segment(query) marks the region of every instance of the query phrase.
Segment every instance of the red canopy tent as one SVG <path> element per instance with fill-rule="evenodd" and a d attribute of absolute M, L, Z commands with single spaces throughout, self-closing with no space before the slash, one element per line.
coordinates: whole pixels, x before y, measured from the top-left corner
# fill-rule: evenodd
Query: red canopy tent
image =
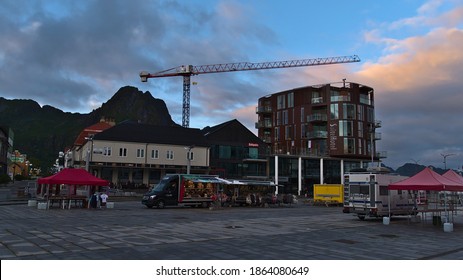
<path fill-rule="evenodd" d="M 463 184 L 463 177 L 458 174 L 453 170 L 448 170 L 447 172 L 442 175 L 442 176 L 451 180 L 457 182 L 461 184 Z"/>
<path fill-rule="evenodd" d="M 38 184 L 47 184 L 51 185 L 56 184 L 82 185 L 101 186 L 108 186 L 109 182 L 105 180 L 96 177 L 91 174 L 85 170 L 81 169 L 66 168 L 51 176 L 43 178 L 38 178 Z"/>
<path fill-rule="evenodd" d="M 459 182 L 449 179 L 450 174 L 445 177 L 433 171 L 429 168 L 425 168 L 425 169 L 413 176 L 404 180 L 391 184 L 388 187 L 389 190 L 394 190 L 433 191 L 439 192 L 444 190 L 444 204 L 446 216 L 446 220 L 448 223 L 449 219 L 447 204 L 447 191 L 456 192 L 463 192 L 463 182 Z M 436 208 L 437 210 L 437 203 Z"/>
<path fill-rule="evenodd" d="M 70 207 L 70 200 L 80 199 L 81 201 L 85 201 L 95 190 L 96 186 L 109 186 L 109 182 L 94 176 L 85 170 L 81 169 L 66 168 L 51 176 L 43 178 L 39 178 L 38 181 L 39 186 L 37 189 L 37 195 L 40 195 L 45 198 L 46 197 L 47 201 L 54 200 L 64 201 L 64 199 L 69 200 L 69 209 Z M 85 187 L 84 193 L 76 196 L 76 190 L 77 186 L 93 186 L 93 188 L 89 188 Z M 67 185 L 69 186 L 67 194 L 61 195 L 61 185 Z M 56 189 L 53 193 L 53 186 L 56 186 Z M 47 185 L 47 187 L 43 187 L 40 185 Z"/>
<path fill-rule="evenodd" d="M 422 169 L 422 171 L 411 177 L 395 183 L 389 185 L 388 188 L 390 190 L 418 190 L 441 191 L 463 191 L 463 181 L 462 183 L 452 180 L 437 173 L 433 171 L 429 168 Z"/>

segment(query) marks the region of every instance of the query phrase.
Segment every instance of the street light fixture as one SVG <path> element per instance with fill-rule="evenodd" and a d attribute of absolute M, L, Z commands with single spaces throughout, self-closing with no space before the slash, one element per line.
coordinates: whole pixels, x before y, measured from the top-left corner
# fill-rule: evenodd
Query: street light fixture
<path fill-rule="evenodd" d="M 192 160 L 191 154 L 191 150 L 196 146 L 192 145 L 188 146 L 190 147 L 185 147 L 186 150 L 187 148 L 187 174 L 190 174 L 191 166 L 191 158 Z"/>
<path fill-rule="evenodd" d="M 452 156 L 456 154 L 440 154 L 442 155 L 444 159 L 443 164 L 444 162 L 444 170 L 447 170 L 446 163 L 446 159 L 448 156 Z"/>
<path fill-rule="evenodd" d="M 88 137 L 85 137 L 85 141 L 86 140 L 91 142 L 91 147 L 88 146 L 87 148 L 86 165 L 86 170 L 87 172 L 91 171 L 89 170 L 90 166 L 89 168 L 90 162 L 90 156 L 91 152 L 90 150 L 91 148 L 93 153 L 93 135 L 89 135 Z"/>

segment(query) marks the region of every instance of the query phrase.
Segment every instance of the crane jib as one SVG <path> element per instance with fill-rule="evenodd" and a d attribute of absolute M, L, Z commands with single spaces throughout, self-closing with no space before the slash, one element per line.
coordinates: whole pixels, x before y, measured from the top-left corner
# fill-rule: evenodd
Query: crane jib
<path fill-rule="evenodd" d="M 204 65 L 198 66 L 188 65 L 184 65 L 155 73 L 149 73 L 143 70 L 140 74 L 141 82 L 147 82 L 148 78 L 170 77 L 177 76 L 184 76 L 183 91 L 183 106 L 182 127 L 189 127 L 190 103 L 190 76 L 209 73 L 215 73 L 241 71 L 271 69 L 297 67 L 312 66 L 346 63 L 360 62 L 360 58 L 356 55 L 352 55 L 350 56 L 345 56 L 331 57 L 296 60 L 292 60 L 256 63 L 246 62 L 219 64 Z"/>

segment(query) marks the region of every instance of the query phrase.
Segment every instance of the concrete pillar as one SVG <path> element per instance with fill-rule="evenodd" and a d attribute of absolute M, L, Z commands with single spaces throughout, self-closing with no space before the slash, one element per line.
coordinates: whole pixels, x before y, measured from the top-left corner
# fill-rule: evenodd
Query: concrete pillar
<path fill-rule="evenodd" d="M 320 184 L 324 184 L 323 169 L 323 158 L 320 158 Z"/>
<path fill-rule="evenodd" d="M 298 159 L 298 195 L 301 195 L 302 187 L 302 159 L 300 156 Z"/>
<path fill-rule="evenodd" d="M 275 184 L 277 185 L 276 188 L 275 194 L 278 194 L 278 157 L 279 156 L 275 155 Z"/>
<path fill-rule="evenodd" d="M 344 160 L 341 160 L 340 167 L 341 180 L 341 184 L 345 185 L 344 184 Z"/>

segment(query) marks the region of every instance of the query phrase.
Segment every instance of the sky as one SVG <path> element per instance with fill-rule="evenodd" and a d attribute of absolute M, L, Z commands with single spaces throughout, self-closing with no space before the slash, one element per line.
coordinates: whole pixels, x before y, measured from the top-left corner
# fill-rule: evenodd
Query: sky
<path fill-rule="evenodd" d="M 42 105 L 50 105 L 66 112 L 89 113 L 110 99 L 121 87 L 130 85 L 165 101 L 174 122 L 182 124 L 182 77 L 148 79 L 148 83 L 141 83 L 139 76 L 140 71 L 157 72 L 183 65 L 199 65 L 241 62 L 263 62 L 358 55 L 362 62 L 344 64 L 198 75 L 192 77 L 190 127 L 201 128 L 237 119 L 255 133 L 257 99 L 266 95 L 295 88 L 346 80 L 375 88 L 375 119 L 382 121 L 381 136 L 377 150 L 388 152 L 383 164 L 396 168 L 408 162 L 457 169 L 463 166 L 463 0 L 391 0 L 387 1 L 341 0 L 310 1 L 304 0 L 189 0 L 166 1 L 134 0 L 55 0 L 1 0 L 0 5 L 0 96 L 9 99 L 32 99 Z"/>

